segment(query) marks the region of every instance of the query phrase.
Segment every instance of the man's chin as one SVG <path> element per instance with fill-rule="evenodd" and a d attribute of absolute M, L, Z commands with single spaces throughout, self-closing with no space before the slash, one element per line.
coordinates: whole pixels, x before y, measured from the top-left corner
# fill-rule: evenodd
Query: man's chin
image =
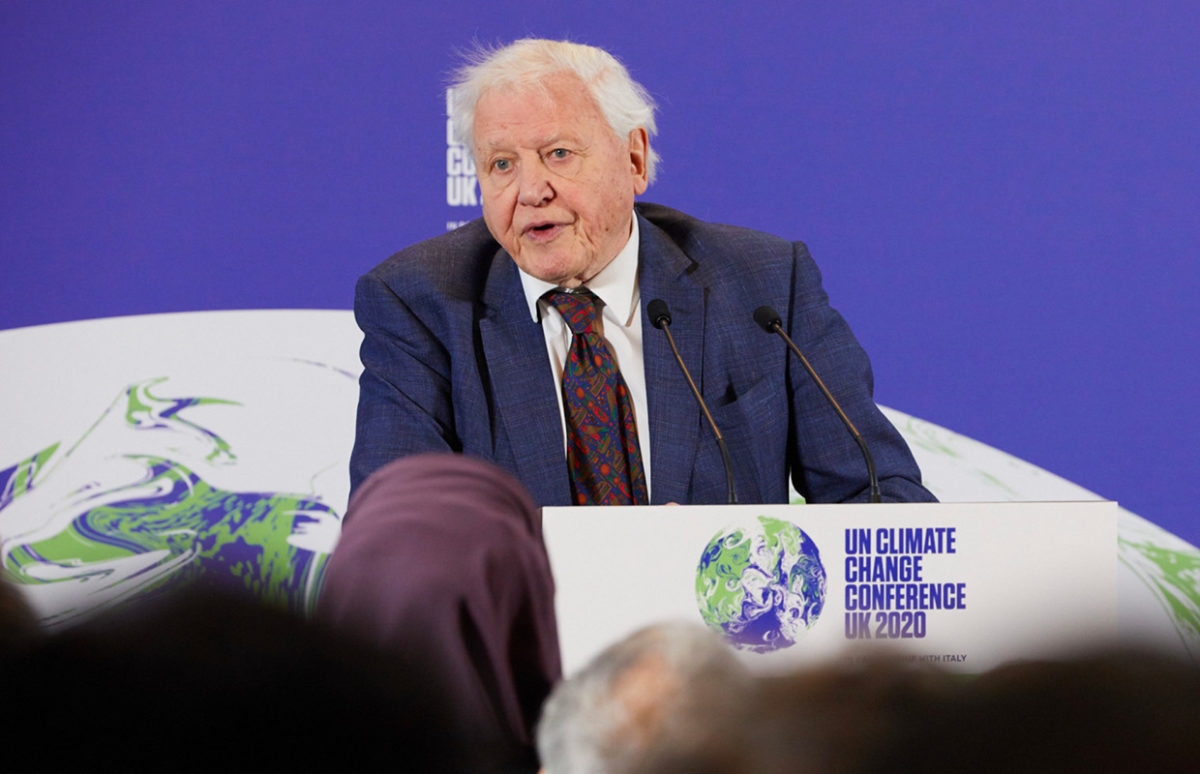
<path fill-rule="evenodd" d="M 570 289 L 576 288 L 582 285 L 585 280 L 579 276 L 571 275 L 546 275 L 538 278 L 559 287 Z"/>
<path fill-rule="evenodd" d="M 543 260 L 519 261 L 518 265 L 528 274 L 538 279 L 561 287 L 570 288 L 576 287 L 582 284 L 584 280 L 577 264 L 571 264 L 565 261 Z"/>

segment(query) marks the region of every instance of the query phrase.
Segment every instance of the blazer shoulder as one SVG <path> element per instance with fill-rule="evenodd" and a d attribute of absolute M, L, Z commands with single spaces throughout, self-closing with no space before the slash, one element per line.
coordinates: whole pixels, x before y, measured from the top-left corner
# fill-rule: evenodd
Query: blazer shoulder
<path fill-rule="evenodd" d="M 480 295 L 500 247 L 488 231 L 482 219 L 477 219 L 457 229 L 412 245 L 394 254 L 373 268 L 360 278 L 360 282 L 380 282 L 397 292 L 406 293 L 424 290 L 450 297 L 476 298 Z"/>
<path fill-rule="evenodd" d="M 797 246 L 803 247 L 803 242 L 794 242 L 772 234 L 744 227 L 704 221 L 672 208 L 650 203 L 637 203 L 636 210 L 646 221 L 661 230 L 672 243 L 689 255 L 716 252 L 723 255 L 738 252 L 747 258 L 777 256 L 790 256 Z"/>
<path fill-rule="evenodd" d="M 666 265 L 690 275 L 703 284 L 761 288 L 788 286 L 798 266 L 804 266 L 808 260 L 807 249 L 802 242 L 792 242 L 775 235 L 743 227 L 707 222 L 670 208 L 655 204 L 639 203 L 636 210 L 649 225 L 648 234 L 643 236 L 643 245 L 649 245 L 648 256 L 664 256 Z"/>

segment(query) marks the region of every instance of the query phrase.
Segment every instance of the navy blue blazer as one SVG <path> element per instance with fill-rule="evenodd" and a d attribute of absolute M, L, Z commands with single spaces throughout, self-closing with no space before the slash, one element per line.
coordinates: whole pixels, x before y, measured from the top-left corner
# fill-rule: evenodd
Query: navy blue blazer
<path fill-rule="evenodd" d="M 742 228 L 706 223 L 669 208 L 640 202 L 636 207 L 640 230 L 639 277 L 652 464 L 652 503 L 724 503 L 727 487 L 720 453 L 663 335 L 651 326 L 644 307 L 657 297 L 669 304 L 676 343 L 728 444 L 741 503 L 787 502 L 789 477 L 809 502 L 864 501 L 867 497 L 867 476 L 859 448 L 778 336 L 766 334 L 751 318 L 756 307 L 767 303 L 781 313 L 785 326 L 871 447 L 885 500 L 923 501 L 935 499 L 920 485 L 920 473 L 906 444 L 873 403 L 873 380 L 867 356 L 840 315 L 829 306 L 817 269 L 803 244 Z M 457 451 L 492 461 L 522 480 L 539 505 L 569 505 L 571 500 L 556 388 L 541 326 L 531 318 L 514 261 L 491 237 L 481 219 L 399 252 L 359 279 L 354 312 L 364 335 L 356 438 L 351 461 L 351 488 L 392 459 L 427 451 Z"/>

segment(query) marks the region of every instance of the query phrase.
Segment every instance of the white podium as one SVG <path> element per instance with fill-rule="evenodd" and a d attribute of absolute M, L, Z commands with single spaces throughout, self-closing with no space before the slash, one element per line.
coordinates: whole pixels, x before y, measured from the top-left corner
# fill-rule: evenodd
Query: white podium
<path fill-rule="evenodd" d="M 702 621 L 723 632 L 751 664 L 769 669 L 838 658 L 859 658 L 864 644 L 967 672 L 985 671 L 1003 662 L 1110 643 L 1119 637 L 1117 578 L 1117 503 L 1106 501 L 1083 502 L 814 505 L 668 506 L 613 508 L 547 508 L 544 512 L 545 540 L 556 582 L 556 604 L 564 667 L 568 675 L 610 643 L 643 626 L 665 620 Z"/>

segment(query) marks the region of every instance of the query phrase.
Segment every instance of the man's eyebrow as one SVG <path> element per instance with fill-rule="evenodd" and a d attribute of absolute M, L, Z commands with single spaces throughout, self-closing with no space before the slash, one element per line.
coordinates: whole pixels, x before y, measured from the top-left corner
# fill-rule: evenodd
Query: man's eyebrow
<path fill-rule="evenodd" d="M 566 133 L 559 133 L 543 141 L 538 147 L 552 146 L 564 144 L 582 148 L 587 146 L 582 137 L 574 134 Z"/>
<path fill-rule="evenodd" d="M 492 150 L 500 146 L 499 144 L 486 137 L 482 137 L 477 135 L 475 139 L 478 146 L 484 150 Z"/>
<path fill-rule="evenodd" d="M 580 136 L 567 132 L 560 132 L 537 139 L 530 147 L 540 149 L 564 144 L 579 148 L 586 148 L 587 145 Z M 496 142 L 485 136 L 476 136 L 476 140 L 481 156 L 492 152 L 512 150 L 512 146 L 506 143 Z M 515 147 L 522 147 L 522 143 L 518 142 Z"/>

